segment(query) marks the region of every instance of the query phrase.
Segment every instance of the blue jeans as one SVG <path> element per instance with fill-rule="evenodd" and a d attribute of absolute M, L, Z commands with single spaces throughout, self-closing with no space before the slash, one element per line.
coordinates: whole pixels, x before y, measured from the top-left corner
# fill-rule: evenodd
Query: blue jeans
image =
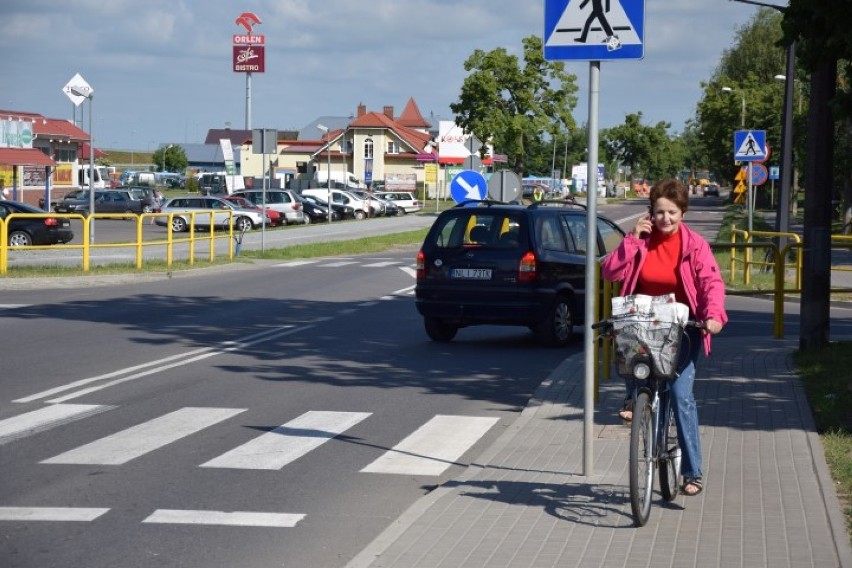
<path fill-rule="evenodd" d="M 678 439 L 681 450 L 681 474 L 685 477 L 702 477 L 702 460 L 697 407 L 693 393 L 697 358 L 703 345 L 703 338 L 700 330 L 690 328 L 686 332 L 690 341 L 684 338 L 682 342 L 678 368 L 678 376 L 673 380 L 669 382 L 669 393 L 676 420 Z M 632 399 L 635 380 L 624 379 L 628 395 L 628 400 Z"/>

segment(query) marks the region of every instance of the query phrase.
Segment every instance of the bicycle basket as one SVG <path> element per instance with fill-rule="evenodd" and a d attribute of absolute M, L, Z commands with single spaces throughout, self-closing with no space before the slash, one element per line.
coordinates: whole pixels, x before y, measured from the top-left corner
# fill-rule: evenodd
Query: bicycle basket
<path fill-rule="evenodd" d="M 673 379 L 677 373 L 680 345 L 683 332 L 683 325 L 642 316 L 638 316 L 618 321 L 614 326 L 613 334 L 616 353 L 616 363 L 618 374 L 632 379 L 634 364 L 643 359 L 651 363 L 653 377 L 666 380 Z"/>

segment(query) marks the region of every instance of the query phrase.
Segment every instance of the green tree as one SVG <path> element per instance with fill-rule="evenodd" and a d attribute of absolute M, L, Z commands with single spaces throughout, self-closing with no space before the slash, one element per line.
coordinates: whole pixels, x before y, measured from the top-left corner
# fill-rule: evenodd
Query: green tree
<path fill-rule="evenodd" d="M 178 145 L 173 144 L 159 148 L 152 153 L 152 160 L 156 166 L 158 172 L 176 172 L 180 173 L 185 171 L 188 166 L 188 161 L 184 149 Z"/>
<path fill-rule="evenodd" d="M 626 115 L 624 124 L 603 131 L 601 138 L 604 142 L 605 153 L 611 160 L 628 166 L 632 176 L 653 180 L 679 174 L 684 165 L 685 154 L 681 143 L 676 143 L 669 137 L 668 130 L 672 124 L 661 121 L 652 126 L 642 124 L 642 113 L 638 112 Z"/>
<path fill-rule="evenodd" d="M 458 101 L 449 106 L 456 115 L 456 123 L 482 140 L 488 140 L 502 153 L 506 154 L 513 170 L 520 175 L 524 173 L 526 160 L 534 140 L 541 144 L 543 138 L 551 139 L 567 131 L 571 135 L 574 128 L 572 111 L 576 104 L 576 76 L 565 72 L 563 62 L 549 62 L 544 59 L 542 38 L 534 35 L 523 39 L 523 66 L 517 56 L 511 54 L 503 47 L 488 52 L 476 49 L 463 65 L 470 74 L 464 80 Z"/>

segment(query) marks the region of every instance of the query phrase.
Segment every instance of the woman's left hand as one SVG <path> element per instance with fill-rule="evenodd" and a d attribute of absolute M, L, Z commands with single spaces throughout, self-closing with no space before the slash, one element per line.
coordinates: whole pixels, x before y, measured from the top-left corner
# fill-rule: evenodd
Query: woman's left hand
<path fill-rule="evenodd" d="M 714 319 L 709 318 L 704 321 L 704 329 L 705 333 L 718 334 L 722 329 L 722 324 Z"/>

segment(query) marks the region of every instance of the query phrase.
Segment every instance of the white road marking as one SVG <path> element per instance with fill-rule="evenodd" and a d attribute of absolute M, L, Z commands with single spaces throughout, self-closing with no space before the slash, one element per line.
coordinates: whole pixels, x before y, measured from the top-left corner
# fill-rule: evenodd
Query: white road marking
<path fill-rule="evenodd" d="M 396 291 L 392 292 L 392 296 L 407 295 L 413 292 L 415 287 L 414 285 L 408 287 L 400 289 Z"/>
<path fill-rule="evenodd" d="M 95 414 L 116 408 L 114 406 L 104 405 L 60 404 L 46 407 L 8 418 L 0 421 L 0 445 L 64 424 Z"/>
<path fill-rule="evenodd" d="M 141 522 L 146 523 L 175 524 L 245 526 L 287 528 L 295 527 L 297 523 L 304 518 L 305 514 L 270 513 L 262 512 L 239 512 L 184 510 L 159 509 Z"/>
<path fill-rule="evenodd" d="M 462 455 L 497 422 L 497 418 L 437 415 L 429 421 L 366 467 L 361 472 L 414 475 L 440 475 Z"/>
<path fill-rule="evenodd" d="M 274 429 L 203 464 L 199 467 L 246 469 L 277 470 L 311 451 L 370 416 L 372 413 L 354 412 L 309 411 L 299 417 Z"/>
<path fill-rule="evenodd" d="M 416 271 L 415 269 L 408 266 L 399 267 L 400 269 L 408 274 L 413 278 L 417 277 L 416 276 Z"/>
<path fill-rule="evenodd" d="M 288 325 L 278 327 L 245 337 L 239 340 L 222 342 L 218 347 L 205 348 L 168 357 L 154 362 L 123 369 L 103 375 L 78 381 L 14 401 L 17 402 L 27 402 L 49 396 L 53 394 L 124 374 L 153 365 L 160 365 L 155 368 L 137 373 L 46 401 L 52 403 L 60 403 L 92 393 L 106 388 L 182 366 L 217 355 L 235 351 L 260 343 L 308 329 L 313 325 L 308 325 L 297 328 Z M 164 365 L 160 363 L 181 359 L 175 362 Z"/>
<path fill-rule="evenodd" d="M 149 421 L 113 434 L 41 462 L 47 464 L 78 464 L 121 465 L 131 460 L 245 411 L 245 409 L 221 408 L 195 408 L 190 407 L 180 409 Z"/>
<path fill-rule="evenodd" d="M 109 511 L 109 508 L 81 508 L 59 507 L 0 507 L 0 521 L 92 521 Z"/>
<path fill-rule="evenodd" d="M 383 261 L 381 262 L 377 262 L 361 265 L 364 267 L 376 268 L 380 268 L 389 266 L 398 265 L 400 261 Z"/>
<path fill-rule="evenodd" d="M 319 259 L 307 259 L 301 260 L 291 261 L 279 264 L 273 265 L 276 267 L 294 267 L 306 265 L 313 264 L 319 261 Z"/>
<path fill-rule="evenodd" d="M 320 265 L 320 267 L 324 268 L 341 267 L 355 264 L 359 261 L 349 260 L 342 261 L 332 262 Z"/>

